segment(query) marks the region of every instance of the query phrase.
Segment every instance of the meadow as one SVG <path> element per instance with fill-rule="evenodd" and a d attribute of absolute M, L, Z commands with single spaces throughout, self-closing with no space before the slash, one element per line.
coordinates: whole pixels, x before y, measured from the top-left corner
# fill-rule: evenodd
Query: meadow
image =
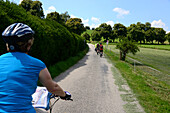
<path fill-rule="evenodd" d="M 146 113 L 169 113 L 170 111 L 169 105 L 170 101 L 170 97 L 169 95 L 170 89 L 170 85 L 169 83 L 170 79 L 169 75 L 170 65 L 169 66 L 170 56 L 170 51 L 165 50 L 161 50 L 146 48 L 140 48 L 140 52 L 138 52 L 135 56 L 131 54 L 128 54 L 128 57 L 127 57 L 125 62 L 119 60 L 119 50 L 114 47 L 117 47 L 113 44 L 114 45 L 109 45 L 107 49 L 105 45 L 105 50 L 104 52 L 108 59 L 109 58 L 113 65 L 119 70 L 121 74 L 125 79 L 141 105 L 145 110 Z M 131 59 L 136 59 L 135 68 L 134 65 L 134 60 Z"/>
<path fill-rule="evenodd" d="M 169 50 L 170 52 L 170 45 L 156 45 L 144 44 L 140 44 L 139 47 L 148 48 L 156 49 Z"/>
<path fill-rule="evenodd" d="M 151 67 L 150 69 L 148 68 L 142 69 L 146 71 L 151 71 L 152 69 L 152 73 L 158 76 L 158 78 L 160 74 L 164 76 L 159 77 L 161 78 L 159 79 L 163 79 L 170 84 L 170 78 L 169 80 L 170 72 L 170 51 L 168 50 L 166 50 L 170 47 L 169 45 L 167 46 L 157 45 L 156 44 L 157 48 L 162 48 L 160 49 L 152 49 L 150 48 L 152 46 L 149 46 L 149 48 L 143 48 L 141 47 L 140 46 L 140 51 L 135 54 L 137 55 L 129 54 L 127 56 L 127 61 L 134 63 L 132 62 L 134 61 L 130 61 L 131 59 L 132 58 L 142 63 L 140 65 L 136 63 L 137 66 L 141 68 L 143 68 L 147 66 Z M 110 45 L 109 44 L 108 49 L 112 51 L 116 54 L 119 54 L 119 50 L 117 48 L 116 50 L 116 45 Z M 155 72 L 154 70 L 155 68 Z M 158 47 L 159 46 L 161 47 Z M 163 49 L 165 50 L 162 50 Z"/>

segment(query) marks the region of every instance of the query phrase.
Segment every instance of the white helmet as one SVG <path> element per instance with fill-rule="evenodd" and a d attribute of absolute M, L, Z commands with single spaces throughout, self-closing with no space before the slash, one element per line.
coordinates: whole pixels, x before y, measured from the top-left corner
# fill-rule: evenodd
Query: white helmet
<path fill-rule="evenodd" d="M 8 43 L 10 50 L 13 50 L 18 49 L 18 45 L 15 43 L 20 42 L 25 42 L 32 38 L 34 33 L 34 32 L 28 25 L 21 23 L 15 23 L 11 25 L 6 28 L 2 34 L 2 36 L 5 42 Z"/>

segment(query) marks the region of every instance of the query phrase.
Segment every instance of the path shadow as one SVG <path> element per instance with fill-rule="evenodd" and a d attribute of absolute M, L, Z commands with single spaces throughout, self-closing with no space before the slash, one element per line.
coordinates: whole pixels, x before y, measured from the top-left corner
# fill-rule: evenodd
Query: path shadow
<path fill-rule="evenodd" d="M 88 54 L 91 50 L 92 51 L 89 47 L 89 50 L 85 56 L 79 61 L 77 62 L 79 63 L 77 63 L 68 69 L 64 72 L 62 73 L 58 76 L 53 79 L 54 81 L 58 82 L 62 80 L 69 75 L 69 73 L 76 69 L 86 65 L 88 65 L 84 62 L 86 62 L 89 56 Z"/>

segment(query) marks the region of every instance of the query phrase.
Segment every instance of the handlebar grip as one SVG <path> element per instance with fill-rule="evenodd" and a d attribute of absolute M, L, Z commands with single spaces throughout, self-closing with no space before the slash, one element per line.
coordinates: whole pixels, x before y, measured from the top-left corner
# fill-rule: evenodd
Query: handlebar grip
<path fill-rule="evenodd" d="M 71 94 L 67 91 L 65 91 L 66 96 L 64 97 L 60 97 L 61 99 L 66 100 L 73 100 L 71 98 Z"/>

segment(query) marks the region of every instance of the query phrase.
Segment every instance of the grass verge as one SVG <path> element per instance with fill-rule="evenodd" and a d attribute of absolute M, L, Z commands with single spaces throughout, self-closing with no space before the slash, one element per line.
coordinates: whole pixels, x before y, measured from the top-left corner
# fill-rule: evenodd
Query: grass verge
<path fill-rule="evenodd" d="M 161 81 L 154 76 L 138 68 L 137 67 L 134 73 L 133 65 L 127 62 L 123 62 L 119 60 L 119 56 L 110 51 L 106 51 L 106 49 L 104 52 L 110 60 L 114 66 L 118 69 L 123 77 L 127 82 L 129 86 L 135 95 L 141 105 L 145 110 L 145 112 L 150 113 L 169 113 L 170 111 L 169 102 L 170 104 L 170 86 L 165 83 L 166 82 Z"/>

